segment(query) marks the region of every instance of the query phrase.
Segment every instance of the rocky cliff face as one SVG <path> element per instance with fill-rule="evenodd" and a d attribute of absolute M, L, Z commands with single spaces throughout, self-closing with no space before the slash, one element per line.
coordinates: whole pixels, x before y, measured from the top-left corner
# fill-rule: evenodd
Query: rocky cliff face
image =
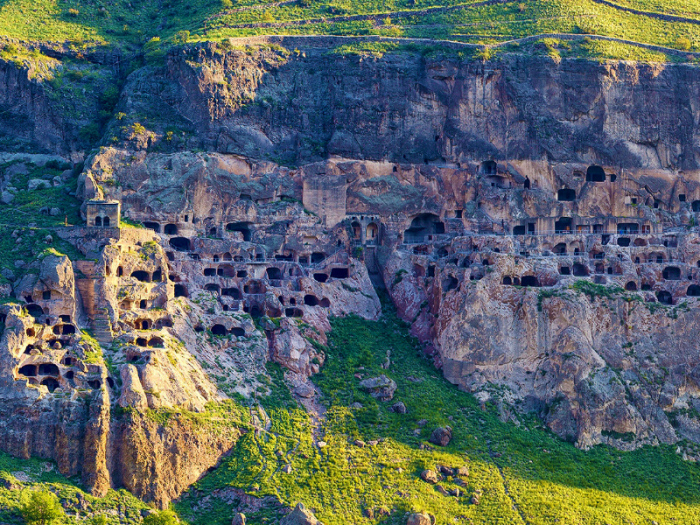
<path fill-rule="evenodd" d="M 4 306 L 5 328 L 0 346 L 1 440 L 6 451 L 56 459 L 62 472 L 79 475 L 98 493 L 119 485 L 163 506 L 219 460 L 241 434 L 236 425 L 197 428 L 192 417 L 236 394 L 248 397 L 263 390 L 266 360 L 282 363 L 293 383 L 320 370 L 329 316 L 353 314 L 376 320 L 382 310 L 373 285 L 386 286 L 400 313 L 448 379 L 484 399 L 498 402 L 507 418 L 513 408 L 537 411 L 555 432 L 585 448 L 604 441 L 625 449 L 648 443 L 700 440 L 697 371 L 700 359 L 694 326 L 700 305 L 698 221 L 700 185 L 696 147 L 699 70 L 694 67 L 591 62 L 512 57 L 496 62 L 464 62 L 399 51 L 378 57 L 336 54 L 337 40 L 291 39 L 241 50 L 228 45 L 201 44 L 171 53 L 163 64 L 138 69 L 128 77 L 99 149 L 88 157 L 77 185 L 86 226 L 59 228 L 55 234 L 78 247 L 87 261 L 48 252 L 4 288 L 16 303 Z M 41 80 L 5 66 L 0 70 L 32 129 L 19 127 L 21 139 L 57 144 L 54 151 L 78 151 L 73 139 L 59 139 L 41 96 Z M 122 218 L 142 224 L 140 229 L 119 222 Z"/>
<path fill-rule="evenodd" d="M 558 64 L 546 57 L 510 57 L 496 63 L 430 59 L 411 53 L 386 54 L 383 58 L 335 53 L 333 39 L 319 39 L 315 48 L 309 39 L 280 39 L 281 47 L 249 53 L 214 44 L 201 45 L 168 56 L 166 67 L 145 69 L 130 76 L 120 106 L 128 116 L 135 113 L 146 116 L 148 130 L 155 132 L 151 144 L 161 141 L 168 123 L 189 133 L 188 145 L 220 152 L 279 159 L 296 163 L 328 156 L 407 163 L 467 163 L 476 159 L 519 159 L 593 163 L 630 168 L 696 169 L 699 165 L 695 149 L 697 102 L 700 78 L 693 66 L 653 65 L 619 62 L 602 64 L 578 60 L 565 60 Z"/>

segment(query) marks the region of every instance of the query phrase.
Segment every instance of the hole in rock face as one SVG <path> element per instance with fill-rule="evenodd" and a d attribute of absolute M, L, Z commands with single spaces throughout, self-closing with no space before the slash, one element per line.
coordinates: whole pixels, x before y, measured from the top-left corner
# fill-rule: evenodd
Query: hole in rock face
<path fill-rule="evenodd" d="M 42 385 L 46 386 L 49 391 L 49 392 L 53 392 L 59 387 L 59 383 L 56 378 L 52 377 L 46 377 L 41 381 L 41 385 Z"/>
<path fill-rule="evenodd" d="M 541 285 L 540 284 L 536 276 L 522 276 L 521 281 L 521 286 L 528 287 L 538 287 Z"/>
<path fill-rule="evenodd" d="M 288 317 L 302 317 L 303 313 L 300 309 L 296 308 L 286 308 L 285 311 L 285 316 Z"/>
<path fill-rule="evenodd" d="M 107 377 L 107 383 L 110 389 L 114 389 L 115 383 L 112 377 Z"/>
<path fill-rule="evenodd" d="M 33 377 L 37 375 L 37 366 L 35 365 L 25 365 L 20 368 L 19 367 L 18 373 L 27 377 Z"/>
<path fill-rule="evenodd" d="M 148 345 L 149 347 L 158 348 L 164 348 L 164 340 L 158 337 L 153 337 L 148 341 Z"/>
<path fill-rule="evenodd" d="M 680 268 L 671 266 L 664 268 L 662 275 L 665 280 L 680 280 L 681 275 Z"/>
<path fill-rule="evenodd" d="M 698 285 L 693 284 L 688 287 L 686 295 L 688 296 L 695 297 L 699 297 L 700 295 L 700 286 Z"/>
<path fill-rule="evenodd" d="M 604 169 L 600 166 L 592 165 L 588 167 L 586 174 L 586 182 L 604 182 L 606 179 L 606 175 Z"/>
<path fill-rule="evenodd" d="M 189 239 L 182 237 L 174 237 L 169 240 L 169 245 L 174 249 L 182 252 L 186 252 L 191 250 L 191 243 Z"/>
<path fill-rule="evenodd" d="M 269 279 L 276 280 L 281 280 L 283 277 L 282 273 L 280 269 L 275 267 L 269 267 L 271 268 L 267 268 L 266 272 Z"/>
<path fill-rule="evenodd" d="M 158 233 L 160 232 L 160 224 L 156 222 L 149 222 L 147 221 L 143 223 L 143 224 L 145 228 L 150 229 Z"/>
<path fill-rule="evenodd" d="M 339 267 L 331 269 L 331 273 L 330 276 L 331 278 L 344 279 L 349 277 L 349 269 L 345 267 Z"/>
<path fill-rule="evenodd" d="M 328 298 L 324 298 L 320 300 L 319 305 L 319 306 L 327 308 L 330 307 L 330 301 Z"/>
<path fill-rule="evenodd" d="M 141 282 L 150 282 L 150 276 L 147 272 L 143 271 L 136 271 L 132 272 L 131 277 L 136 279 Z"/>
<path fill-rule="evenodd" d="M 173 224 L 166 224 L 164 228 L 164 233 L 168 235 L 177 235 L 178 231 L 178 229 L 177 225 Z"/>
<path fill-rule="evenodd" d="M 29 304 L 25 306 L 25 308 L 28 314 L 32 317 L 37 318 L 43 315 L 44 313 L 43 309 L 38 305 L 33 303 L 34 304 Z"/>
<path fill-rule="evenodd" d="M 179 297 L 188 297 L 188 295 L 187 290 L 185 286 L 181 284 L 176 284 L 174 287 L 174 295 L 176 298 Z"/>
<path fill-rule="evenodd" d="M 49 375 L 58 376 L 60 372 L 56 364 L 50 363 L 43 363 L 39 365 L 39 375 Z"/>
<path fill-rule="evenodd" d="M 576 198 L 576 194 L 575 190 L 571 189 L 560 189 L 557 194 L 557 198 L 559 201 L 563 201 L 567 202 L 570 201 L 574 201 Z"/>
<path fill-rule="evenodd" d="M 245 335 L 245 331 L 243 328 L 239 327 L 233 327 L 231 330 L 231 334 L 237 337 L 244 337 Z"/>
<path fill-rule="evenodd" d="M 445 225 L 436 214 L 424 213 L 413 218 L 409 227 L 404 232 L 404 242 L 409 244 L 422 243 L 431 240 L 432 235 L 441 234 L 445 233 Z"/>
<path fill-rule="evenodd" d="M 311 295 L 305 295 L 304 300 L 304 304 L 310 306 L 317 306 L 319 303 L 318 299 L 315 296 Z"/>
<path fill-rule="evenodd" d="M 512 285 L 512 281 L 511 277 L 507 276 L 505 276 L 504 278 L 503 276 L 502 284 L 505 285 Z"/>
<path fill-rule="evenodd" d="M 231 232 L 238 232 L 242 234 L 243 240 L 245 242 L 250 242 L 252 237 L 251 227 L 253 223 L 241 222 L 236 223 L 230 223 L 226 225 L 226 231 Z"/>
<path fill-rule="evenodd" d="M 211 331 L 213 335 L 221 336 L 226 335 L 227 331 L 225 327 L 220 324 L 216 324 L 212 326 Z"/>
<path fill-rule="evenodd" d="M 313 276 L 315 280 L 319 282 L 324 283 L 328 280 L 329 277 L 328 274 L 322 273 L 314 273 Z"/>
<path fill-rule="evenodd" d="M 630 291 L 637 291 L 637 284 L 633 281 L 629 281 L 625 286 L 625 290 Z"/>
<path fill-rule="evenodd" d="M 656 296 L 659 303 L 670 305 L 674 304 L 673 303 L 673 300 L 672 295 L 670 292 L 663 290 L 656 292 Z"/>
<path fill-rule="evenodd" d="M 87 382 L 90 387 L 96 390 L 101 388 L 101 381 L 98 379 L 92 379 L 94 380 L 90 380 Z"/>
<path fill-rule="evenodd" d="M 242 297 L 238 288 L 233 287 L 231 288 L 226 288 L 222 289 L 221 294 L 223 296 L 227 296 L 231 297 L 236 300 L 238 300 Z"/>

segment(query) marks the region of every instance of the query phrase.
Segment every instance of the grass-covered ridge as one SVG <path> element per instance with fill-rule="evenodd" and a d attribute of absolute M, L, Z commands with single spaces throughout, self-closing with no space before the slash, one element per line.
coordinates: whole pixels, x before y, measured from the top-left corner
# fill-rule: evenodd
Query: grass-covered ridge
<path fill-rule="evenodd" d="M 271 424 L 269 431 L 248 432 L 218 469 L 201 480 L 174 508 L 190 524 L 229 524 L 234 506 L 225 503 L 226 498 L 240 498 L 240 490 L 259 497 L 275 497 L 288 507 L 300 502 L 316 510 L 317 517 L 327 524 L 403 523 L 405 512 L 423 509 L 435 515 L 438 523 L 512 523 L 694 523 L 700 519 L 700 466 L 682 461 L 672 447 L 645 448 L 628 454 L 602 445 L 584 452 L 550 434 L 537 419 L 520 419 L 520 425 L 500 422 L 495 406 L 479 404 L 474 397 L 447 383 L 419 353 L 419 346 L 391 311 L 378 322 L 368 322 L 355 317 L 334 320 L 324 369 L 314 380 L 322 391 L 327 420 L 316 431 L 308 413 L 298 407 L 278 383 L 278 395 L 265 405 Z M 404 401 L 409 413 L 401 415 L 389 411 L 390 403 L 378 402 L 360 389 L 357 374 L 369 378 L 385 373 L 399 384 L 394 401 Z M 418 476 L 423 469 L 434 469 L 439 465 L 468 466 L 470 473 L 463 488 L 449 477 L 439 484 L 447 490 L 461 489 L 463 496 L 446 496 Z M 453 443 L 443 449 L 427 443 L 434 427 L 450 425 L 454 431 Z M 250 516 L 250 523 L 275 523 L 275 511 L 263 510 Z M 362 448 L 353 444 L 356 439 L 380 443 Z M 470 497 L 478 491 L 482 493 L 479 505 L 470 504 Z M 391 349 L 391 366 L 386 370 L 381 367 L 388 353 Z M 359 402 L 364 408 L 349 408 Z M 320 449 L 318 441 L 328 444 Z"/>
<path fill-rule="evenodd" d="M 0 35 L 27 41 L 67 42 L 76 50 L 97 42 L 129 47 L 189 41 L 219 41 L 224 38 L 260 35 L 311 35 L 378 36 L 456 41 L 477 44 L 491 44 L 545 34 L 597 35 L 666 47 L 685 52 L 700 52 L 700 6 L 689 0 L 676 0 L 664 3 L 654 0 L 617 0 L 606 2 L 599 0 L 468 1 L 448 0 L 362 0 L 289 0 L 275 3 L 256 0 L 166 0 L 158 2 L 116 0 L 112 2 L 69 0 L 0 0 Z M 603 57 L 664 61 L 664 56 L 650 55 L 644 48 L 632 46 L 638 53 L 608 45 Z M 664 20 L 665 15 L 685 17 L 688 21 Z M 573 49 L 581 56 L 588 56 L 585 47 Z M 600 50 L 587 50 L 596 55 Z"/>

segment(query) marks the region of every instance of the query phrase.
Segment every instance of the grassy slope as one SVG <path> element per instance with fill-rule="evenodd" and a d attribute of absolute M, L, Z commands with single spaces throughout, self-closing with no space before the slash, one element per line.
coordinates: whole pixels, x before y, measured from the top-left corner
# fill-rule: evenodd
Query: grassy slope
<path fill-rule="evenodd" d="M 700 50 L 700 25 L 664 21 L 649 17 L 627 13 L 586 0 L 538 0 L 527 2 L 513 2 L 489 6 L 469 7 L 470 2 L 451 0 L 365 0 L 360 2 L 345 0 L 301 0 L 280 5 L 243 0 L 228 8 L 228 0 L 169 0 L 150 2 L 145 0 L 85 3 L 76 0 L 0 0 L 0 34 L 25 40 L 70 41 L 77 47 L 91 41 L 123 45 L 141 45 L 155 36 L 166 42 L 182 31 L 189 31 L 189 40 L 219 40 L 226 37 L 271 34 L 375 35 L 460 40 L 467 42 L 486 43 L 552 32 L 598 34 L 681 49 Z M 619 4 L 644 10 L 700 18 L 700 4 L 687 0 L 673 0 L 669 3 L 656 0 L 620 0 Z M 394 12 L 459 5 L 465 8 L 440 13 L 395 17 Z M 592 56 L 651 59 L 643 54 L 637 57 L 618 46 L 610 46 L 600 55 L 600 49 L 592 51 Z M 368 20 L 340 21 L 337 16 L 371 15 Z M 319 19 L 326 21 L 296 25 L 290 22 Z M 270 23 L 283 23 L 276 27 L 262 27 Z M 587 49 L 579 49 L 580 53 L 586 56 Z"/>
<path fill-rule="evenodd" d="M 226 487 L 237 487 L 257 496 L 274 495 L 290 507 L 300 501 L 315 509 L 319 518 L 326 524 L 371 523 L 400 523 L 407 510 L 427 510 L 437 516 L 439 523 L 447 523 L 460 516 L 465 523 L 522 523 L 522 516 L 532 524 L 565 523 L 669 523 L 691 523 L 700 520 L 700 495 L 696 488 L 700 478 L 700 469 L 695 464 L 683 462 L 670 447 L 646 448 L 629 454 L 601 446 L 585 453 L 551 435 L 535 420 L 523 420 L 520 427 L 500 421 L 494 406 L 481 407 L 471 395 L 461 392 L 438 376 L 439 372 L 418 355 L 418 346 L 392 312 L 376 323 L 353 318 L 334 320 L 327 360 L 321 375 L 314 379 L 323 391 L 328 420 L 315 440 L 308 415 L 287 398 L 267 405 L 273 424 L 270 432 L 248 433 L 219 468 L 199 482 L 175 507 L 191 525 L 230 523 L 232 508 L 215 496 Z M 418 478 L 421 471 L 439 464 L 470 467 L 465 496 L 457 498 L 444 495 Z M 407 415 L 395 414 L 359 389 L 355 372 L 371 377 L 385 372 L 399 384 L 395 398 L 408 406 Z M 425 445 L 433 427 L 450 424 L 454 429 L 454 441 L 445 449 Z M 375 447 L 359 448 L 351 444 L 357 439 L 385 439 Z M 387 372 L 379 367 L 388 349 L 392 349 L 392 366 Z M 264 511 L 252 516 L 252 523 L 268 523 L 273 516 Z M 483 491 L 480 506 L 469 505 L 469 499 L 476 489 Z M 287 462 L 294 467 L 291 475 L 280 470 Z M 447 490 L 458 487 L 450 480 L 441 483 Z M 319 438 L 329 443 L 325 449 L 314 445 Z M 348 409 L 352 402 L 362 403 L 364 409 Z M 213 496 L 204 507 L 199 506 L 204 496 Z M 370 508 L 376 517 L 368 518 Z M 429 422 L 421 427 L 421 418 Z"/>
<path fill-rule="evenodd" d="M 122 521 L 125 525 L 138 524 L 141 520 L 141 511 L 149 507 L 125 490 L 110 491 L 105 498 L 95 498 L 84 492 L 80 486 L 73 480 L 65 478 L 57 473 L 53 464 L 34 459 L 28 460 L 20 460 L 0 452 L 0 522 L 14 525 L 24 523 L 19 514 L 22 494 L 37 488 L 47 489 L 57 494 L 69 511 L 70 516 L 63 521 L 64 525 L 90 524 L 86 517 L 107 516 L 109 525 L 119 523 L 117 511 L 121 513 Z M 7 486 L 14 486 L 18 490 L 9 490 Z"/>

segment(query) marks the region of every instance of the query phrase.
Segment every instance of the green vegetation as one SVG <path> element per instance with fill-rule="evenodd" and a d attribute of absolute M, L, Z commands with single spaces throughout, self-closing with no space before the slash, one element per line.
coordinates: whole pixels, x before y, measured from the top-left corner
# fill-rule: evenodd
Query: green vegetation
<path fill-rule="evenodd" d="M 60 519 L 53 523 L 64 525 L 94 524 L 113 525 L 120 523 L 135 525 L 141 523 L 141 512 L 149 507 L 125 490 L 111 491 L 103 498 L 96 498 L 85 492 L 75 480 L 68 479 L 57 473 L 55 465 L 38 459 L 21 460 L 0 452 L 0 522 L 15 525 L 27 523 L 41 523 L 41 513 L 47 519 L 52 515 L 60 514 Z M 54 503 L 57 499 L 62 504 L 57 508 Z M 63 509 L 67 511 L 64 516 Z"/>
<path fill-rule="evenodd" d="M 177 525 L 179 522 L 177 515 L 174 512 L 166 510 L 148 515 L 143 521 L 143 525 Z"/>
<path fill-rule="evenodd" d="M 55 523 L 63 518 L 65 514 L 56 495 L 48 491 L 42 489 L 33 491 L 23 498 L 21 510 L 21 514 L 28 525 L 49 525 Z"/>
<path fill-rule="evenodd" d="M 291 2 L 267 3 L 256 0 L 167 0 L 161 4 L 142 0 L 82 3 L 75 0 L 6 0 L 0 4 L 0 34 L 26 41 L 68 41 L 75 50 L 83 51 L 98 43 L 143 48 L 147 61 L 160 60 L 167 45 L 196 41 L 224 41 L 228 38 L 269 34 L 371 36 L 449 40 L 484 45 L 544 34 L 598 35 L 673 48 L 682 51 L 700 51 L 700 22 L 700 7 L 689 0 L 672 0 L 668 3 L 657 0 L 615 0 L 615 7 L 590 0 L 539 0 L 525 3 L 516 1 L 486 5 L 480 2 L 449 0 L 363 0 L 359 2 L 344 0 L 299 0 Z M 597 58 L 619 58 L 649 61 L 684 60 L 683 55 L 673 55 L 619 42 L 586 41 L 580 39 L 560 54 Z M 359 42 L 345 44 L 336 50 L 340 53 L 365 53 L 378 56 L 393 50 L 394 43 Z M 504 49 L 464 50 L 464 55 L 482 59 L 490 58 Z M 663 14 L 690 17 L 690 22 L 668 21 L 658 16 Z M 526 52 L 530 45 L 529 41 L 524 47 L 506 46 L 508 52 Z M 645 12 L 640 14 L 628 12 L 622 8 L 632 8 Z M 6 50 L 10 60 L 23 60 Z M 548 52 L 555 60 L 559 54 Z"/>
<path fill-rule="evenodd" d="M 646 447 L 630 454 L 602 446 L 584 452 L 550 434 L 536 418 L 522 417 L 519 426 L 501 422 L 492 403 L 482 404 L 442 379 L 430 363 L 419 356 L 419 345 L 409 334 L 406 327 L 385 304 L 385 316 L 376 323 L 353 317 L 333 320 L 323 372 L 313 379 L 323 392 L 322 401 L 327 410 L 325 421 L 320 422 L 294 403 L 278 374 L 272 374 L 274 395 L 264 405 L 271 424 L 268 431 L 247 432 L 219 468 L 201 480 L 173 507 L 189 524 L 229 524 L 233 507 L 218 495 L 223 489 L 236 488 L 258 497 L 273 496 L 290 506 L 300 502 L 315 510 L 317 517 L 328 524 L 365 523 L 401 523 L 406 510 L 426 510 L 436 516 L 438 523 L 451 523 L 456 516 L 470 523 L 587 523 L 694 522 L 700 518 L 699 470 L 696 464 L 682 461 L 672 447 Z M 405 403 L 408 414 L 391 413 L 389 403 L 379 402 L 360 389 L 355 373 L 369 378 L 385 373 L 399 385 L 394 400 Z M 463 489 L 462 497 L 446 496 L 418 478 L 422 470 L 440 465 L 468 466 L 470 473 L 463 488 L 451 477 L 440 483 L 446 490 Z M 453 441 L 444 449 L 426 443 L 434 427 L 447 425 L 453 428 Z M 249 515 L 250 523 L 259 524 L 275 521 L 274 507 Z M 392 363 L 388 370 L 380 368 L 390 348 Z M 479 506 L 468 502 L 476 490 L 482 493 Z M 379 443 L 361 448 L 352 443 L 357 439 Z M 349 408 L 359 402 L 363 408 Z"/>

